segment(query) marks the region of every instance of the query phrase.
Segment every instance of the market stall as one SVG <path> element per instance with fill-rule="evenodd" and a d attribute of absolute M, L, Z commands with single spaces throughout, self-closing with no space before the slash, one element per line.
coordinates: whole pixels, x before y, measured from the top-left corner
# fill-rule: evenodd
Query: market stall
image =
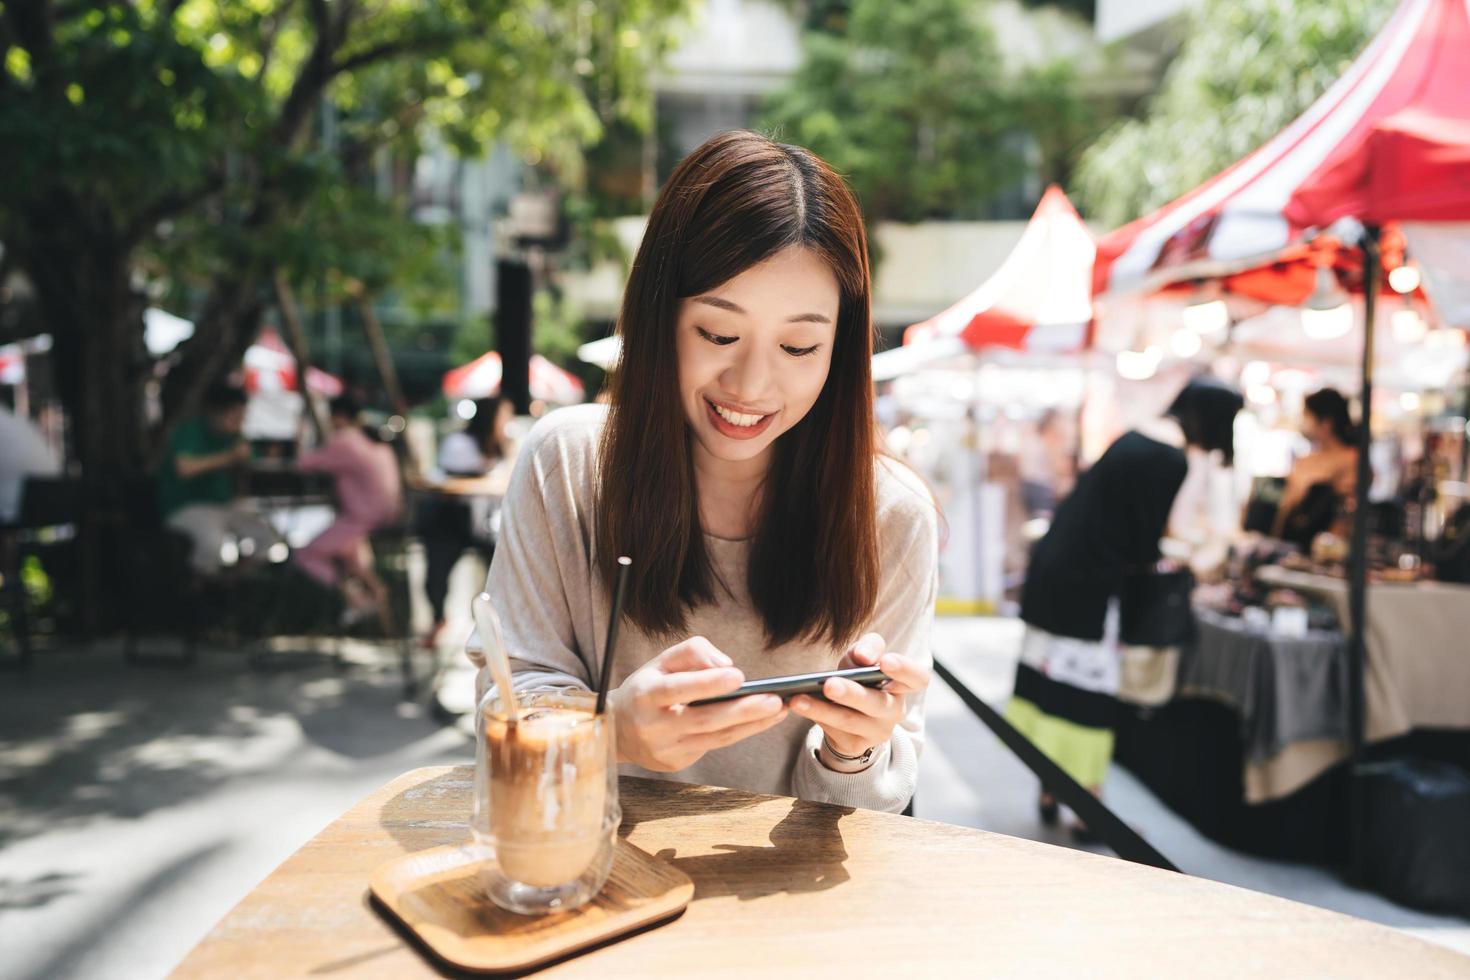
<path fill-rule="evenodd" d="M 501 357 L 498 352 L 490 351 L 470 362 L 450 370 L 443 376 L 442 389 L 447 398 L 473 400 L 499 394 L 503 372 Z M 530 391 L 532 399 L 551 404 L 576 404 L 585 399 L 584 387 L 579 379 L 558 367 L 538 353 L 530 358 Z"/>
<path fill-rule="evenodd" d="M 1229 701 L 1234 743 L 1214 756 L 1222 767 L 1233 768 L 1234 791 L 1190 792 L 1156 747 L 1167 739 L 1175 752 L 1228 743 L 1189 697 L 1124 725 L 1118 756 L 1193 821 L 1211 821 L 1200 801 L 1213 795 L 1216 813 L 1231 812 L 1238 837 L 1255 837 L 1253 850 L 1280 854 L 1295 837 L 1308 850 L 1325 840 L 1346 841 L 1350 821 L 1346 795 L 1358 787 L 1335 762 L 1363 758 L 1362 744 L 1449 730 L 1453 757 L 1470 741 L 1470 671 L 1464 665 L 1466 586 L 1420 582 L 1369 584 L 1370 568 L 1384 567 L 1383 578 L 1419 579 L 1433 572 L 1417 553 L 1382 547 L 1374 531 L 1372 444 L 1383 321 L 1391 312 L 1396 342 L 1439 348 L 1431 366 L 1451 366 L 1441 384 L 1463 368 L 1463 303 L 1455 300 L 1466 271 L 1443 259 L 1470 216 L 1470 194 L 1464 181 L 1470 150 L 1470 24 L 1464 0 L 1406 0 L 1368 48 L 1328 92 L 1273 140 L 1196 190 L 1100 241 L 1095 276 L 1102 333 L 1117 331 L 1125 338 L 1119 356 L 1160 358 L 1163 352 L 1130 342 L 1140 328 L 1139 304 L 1172 295 L 1191 331 L 1224 346 L 1234 338 L 1268 345 L 1274 336 L 1297 336 L 1337 359 L 1351 351 L 1358 361 L 1361 422 L 1352 528 L 1340 553 L 1298 557 L 1310 576 L 1260 569 L 1236 584 L 1237 598 L 1263 588 L 1256 610 L 1264 623 L 1202 611 L 1200 652 L 1213 649 L 1215 659 L 1277 664 L 1275 645 L 1289 639 L 1273 628 L 1269 606 L 1302 603 L 1327 607 L 1346 642 L 1345 704 L 1316 737 L 1284 742 L 1267 751 L 1248 735 L 1262 720 L 1261 695 L 1289 711 L 1330 710 L 1290 689 L 1281 670 L 1259 680 L 1255 698 L 1214 698 L 1211 709 Z M 1302 660 L 1329 677 L 1339 660 L 1328 642 Z M 1270 314 L 1278 328 L 1243 332 L 1239 321 Z M 1273 799 L 1273 820 L 1254 820 L 1246 808 Z M 1290 327 L 1281 323 L 1283 307 L 1294 313 Z M 1198 711 L 1193 730 L 1183 716 Z M 1385 277 L 1394 299 L 1382 297 Z"/>
<path fill-rule="evenodd" d="M 279 334 L 272 327 L 263 327 L 254 344 L 247 349 L 243 359 L 244 371 L 243 384 L 248 397 L 244 431 L 249 439 L 275 442 L 296 441 L 306 406 L 298 362 Z M 319 399 L 331 399 L 343 393 L 344 385 L 340 378 L 314 367 L 308 366 L 305 379 L 305 390 Z"/>
<path fill-rule="evenodd" d="M 906 328 L 902 345 L 873 357 L 873 377 L 880 385 L 879 411 L 891 450 L 904 456 L 934 487 L 946 514 L 950 532 L 940 560 L 940 610 L 950 612 L 982 612 L 997 608 L 1025 562 L 1024 524 L 1066 488 L 1075 453 L 1077 417 L 1087 389 L 1093 238 L 1062 190 L 1054 185 L 1046 191 L 1016 245 L 998 269 L 971 293 L 929 319 Z"/>

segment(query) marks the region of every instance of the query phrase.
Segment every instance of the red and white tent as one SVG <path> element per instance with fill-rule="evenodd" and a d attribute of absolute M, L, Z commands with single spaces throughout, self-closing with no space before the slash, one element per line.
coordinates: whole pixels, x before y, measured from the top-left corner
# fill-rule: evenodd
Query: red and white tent
<path fill-rule="evenodd" d="M 256 343 L 247 349 L 244 359 L 244 386 L 248 393 L 298 390 L 298 366 L 296 360 L 274 329 L 268 327 L 262 329 Z M 307 373 L 307 385 L 313 393 L 330 398 L 341 394 L 344 386 L 340 378 L 310 366 Z"/>
<path fill-rule="evenodd" d="M 492 350 L 469 363 L 453 369 L 444 375 L 442 389 L 447 397 L 457 399 L 477 399 L 499 394 L 503 374 L 501 356 Z M 584 388 L 580 380 L 538 354 L 530 358 L 530 392 L 533 399 L 559 404 L 571 404 L 584 401 Z"/>
<path fill-rule="evenodd" d="M 1339 80 L 1301 116 L 1265 145 L 1190 193 L 1099 240 L 1094 282 L 1096 294 L 1150 291 L 1188 278 L 1224 276 L 1258 268 L 1281 259 L 1331 260 L 1301 252 L 1302 244 L 1325 234 L 1340 219 L 1379 225 L 1391 221 L 1470 221 L 1470 0 L 1404 0 L 1377 37 Z M 1311 277 L 1283 267 L 1279 285 L 1254 281 L 1254 295 L 1277 302 L 1300 302 L 1311 290 Z"/>
<path fill-rule="evenodd" d="M 902 347 L 874 357 L 874 379 L 887 380 L 918 365 L 962 353 L 997 348 L 1040 354 L 1065 354 L 1085 348 L 1092 314 L 1091 288 L 1095 241 L 1062 189 L 1054 185 L 1047 189 L 1014 249 L 996 271 L 974 291 L 940 313 L 905 330 Z"/>

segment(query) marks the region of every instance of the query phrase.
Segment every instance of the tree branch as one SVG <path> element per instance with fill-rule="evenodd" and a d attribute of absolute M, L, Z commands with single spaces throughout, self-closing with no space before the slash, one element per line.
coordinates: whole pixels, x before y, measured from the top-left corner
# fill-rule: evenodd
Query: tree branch
<path fill-rule="evenodd" d="M 400 132 L 412 127 L 425 113 L 426 98 L 403 104 L 388 121 L 397 126 L 395 131 L 389 133 L 387 125 L 380 123 L 374 131 L 360 139 L 355 139 L 342 150 L 342 165 L 344 173 L 355 174 L 377 150 L 386 145 Z"/>
<path fill-rule="evenodd" d="M 301 138 L 303 128 L 315 110 L 317 102 L 332 77 L 332 61 L 337 41 L 333 34 L 329 11 L 325 0 L 311 0 L 310 7 L 317 37 L 312 52 L 301 68 L 272 131 L 272 141 L 281 146 L 292 146 Z"/>
<path fill-rule="evenodd" d="M 356 0 L 337 0 L 338 6 L 338 15 L 334 29 L 334 36 L 340 41 L 347 39 L 350 24 L 355 14 Z"/>
<path fill-rule="evenodd" d="M 50 63 L 54 45 L 54 12 L 48 0 L 9 0 L 3 7 L 5 21 L 16 43 L 29 54 L 34 72 L 39 76 Z"/>
<path fill-rule="evenodd" d="M 77 0 L 77 2 L 57 7 L 54 22 L 58 24 L 63 24 L 93 9 L 96 5 L 86 0 Z"/>
<path fill-rule="evenodd" d="M 363 50 L 335 63 L 332 67 L 332 75 L 352 72 L 375 63 L 409 53 L 430 51 L 453 42 L 463 36 L 462 32 L 446 32 L 421 35 L 417 37 L 395 39 Z"/>
<path fill-rule="evenodd" d="M 285 0 L 267 20 L 261 36 L 261 64 L 256 77 L 263 80 L 266 74 L 274 53 L 276 41 L 282 27 L 289 18 L 290 11 L 295 4 L 295 0 Z"/>
<path fill-rule="evenodd" d="M 123 231 L 125 241 L 137 242 L 147 235 L 152 228 L 165 219 L 198 203 L 224 188 L 225 180 L 224 170 L 215 171 L 201 184 L 189 190 L 166 195 L 128 222 Z"/>

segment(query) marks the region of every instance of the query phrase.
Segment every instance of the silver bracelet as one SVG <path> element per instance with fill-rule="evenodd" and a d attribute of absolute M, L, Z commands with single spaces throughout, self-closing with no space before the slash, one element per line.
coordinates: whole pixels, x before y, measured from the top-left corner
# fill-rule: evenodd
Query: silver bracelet
<path fill-rule="evenodd" d="M 871 746 L 859 755 L 854 756 L 846 755 L 836 750 L 824 732 L 822 745 L 835 758 L 840 761 L 850 763 L 861 763 L 866 764 L 870 762 L 877 746 Z"/>

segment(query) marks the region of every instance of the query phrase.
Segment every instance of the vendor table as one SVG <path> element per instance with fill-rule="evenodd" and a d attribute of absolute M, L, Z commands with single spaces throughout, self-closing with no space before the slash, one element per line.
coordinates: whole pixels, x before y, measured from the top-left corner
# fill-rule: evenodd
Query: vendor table
<path fill-rule="evenodd" d="M 1393 738 L 1415 729 L 1470 729 L 1470 586 L 1426 581 L 1414 583 L 1371 583 L 1367 589 L 1366 686 L 1366 741 L 1373 742 Z M 1347 581 L 1333 577 L 1270 567 L 1257 570 L 1257 577 L 1266 584 L 1289 588 L 1319 596 L 1335 607 L 1341 624 L 1350 623 Z"/>
<path fill-rule="evenodd" d="M 1197 609 L 1198 633 L 1196 642 L 1182 650 L 1177 689 L 1179 695 L 1216 701 L 1232 708 L 1240 718 L 1243 752 L 1243 784 L 1246 802 L 1257 803 L 1291 794 L 1340 759 L 1346 751 L 1348 727 L 1348 689 L 1347 648 L 1341 633 L 1314 631 L 1302 637 L 1286 636 L 1207 609 Z"/>
<path fill-rule="evenodd" d="M 1345 651 L 1326 633 L 1293 639 L 1250 627 L 1239 620 L 1199 610 L 1199 645 L 1182 653 L 1175 700 L 1152 710 L 1123 707 L 1117 729 L 1116 758 L 1172 808 L 1210 838 L 1246 852 L 1290 860 L 1339 863 L 1349 854 L 1349 790 L 1344 763 L 1348 756 Z M 1464 764 L 1470 759 L 1470 587 L 1428 582 L 1369 584 L 1366 696 L 1368 756 L 1412 755 Z M 1262 582 L 1322 597 L 1347 622 L 1347 583 L 1341 579 L 1269 567 L 1256 572 Z"/>
<path fill-rule="evenodd" d="M 682 917 L 545 968 L 549 976 L 642 977 L 1074 975 L 1466 977 L 1470 958 L 1364 921 L 1238 888 L 1077 851 L 912 818 L 688 784 L 623 778 L 624 836 L 680 868 L 695 881 L 696 895 Z M 470 807 L 471 767 L 416 769 L 378 790 L 316 836 L 242 900 L 184 960 L 174 977 L 433 976 L 440 972 L 372 906 L 366 887 L 373 868 L 400 855 L 464 840 Z"/>

